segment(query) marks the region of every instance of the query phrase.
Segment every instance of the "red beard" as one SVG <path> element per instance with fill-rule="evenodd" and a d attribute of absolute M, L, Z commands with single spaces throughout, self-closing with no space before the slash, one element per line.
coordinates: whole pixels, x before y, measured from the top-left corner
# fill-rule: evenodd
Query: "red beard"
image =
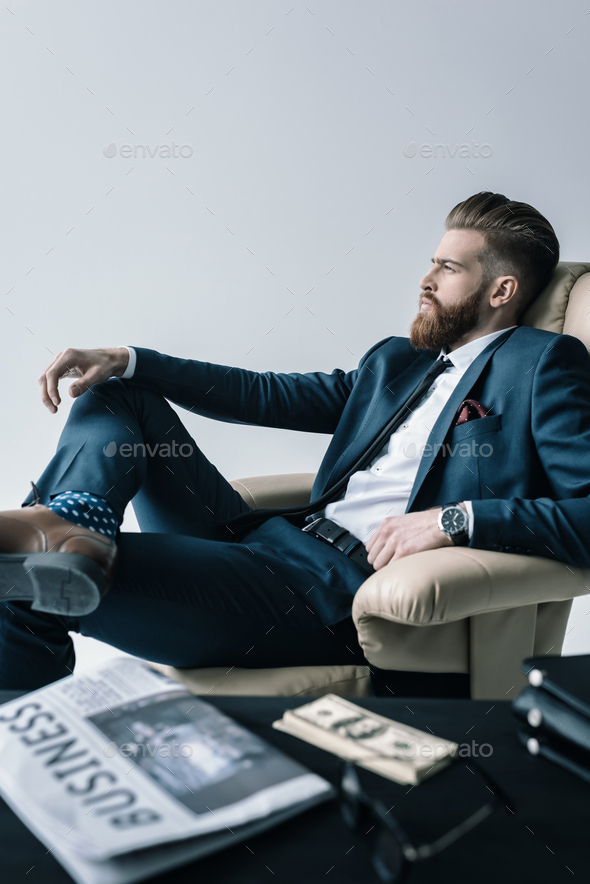
<path fill-rule="evenodd" d="M 417 349 L 439 350 L 443 347 L 447 348 L 478 327 L 482 297 L 488 286 L 484 284 L 460 302 L 443 307 L 433 294 L 423 296 L 429 300 L 432 306 L 430 311 L 422 311 L 417 314 L 410 327 L 409 336 L 411 345 Z"/>

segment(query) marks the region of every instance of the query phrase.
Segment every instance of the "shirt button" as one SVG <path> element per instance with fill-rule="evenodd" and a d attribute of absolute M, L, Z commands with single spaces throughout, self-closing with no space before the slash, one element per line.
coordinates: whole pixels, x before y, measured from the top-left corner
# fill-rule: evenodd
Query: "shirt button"
<path fill-rule="evenodd" d="M 408 427 L 407 423 L 406 425 L 403 425 L 404 430 L 405 429 L 409 428 Z"/>

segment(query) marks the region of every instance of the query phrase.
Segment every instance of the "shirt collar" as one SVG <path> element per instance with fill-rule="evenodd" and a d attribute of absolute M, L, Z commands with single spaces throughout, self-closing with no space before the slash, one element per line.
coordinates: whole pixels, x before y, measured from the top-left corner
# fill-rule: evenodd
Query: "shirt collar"
<path fill-rule="evenodd" d="M 462 372 L 466 370 L 480 353 L 494 340 L 509 329 L 518 327 L 514 325 L 480 337 L 452 351 L 448 356 L 454 366 Z M 439 359 L 448 354 L 445 346 L 440 350 Z"/>

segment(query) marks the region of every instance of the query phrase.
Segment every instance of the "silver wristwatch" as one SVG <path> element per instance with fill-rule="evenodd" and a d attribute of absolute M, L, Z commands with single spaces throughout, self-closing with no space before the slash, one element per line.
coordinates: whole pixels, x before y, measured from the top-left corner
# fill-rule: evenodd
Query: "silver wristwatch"
<path fill-rule="evenodd" d="M 450 538 L 455 545 L 468 545 L 469 541 L 469 516 L 466 510 L 456 502 L 443 505 L 438 517 L 438 526 L 446 536 Z"/>

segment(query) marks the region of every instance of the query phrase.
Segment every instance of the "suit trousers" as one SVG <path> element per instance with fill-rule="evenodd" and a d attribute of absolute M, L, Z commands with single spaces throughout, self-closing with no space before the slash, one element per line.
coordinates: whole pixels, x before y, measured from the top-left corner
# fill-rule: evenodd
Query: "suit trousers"
<path fill-rule="evenodd" d="M 93 637 L 137 657 L 182 668 L 213 667 L 258 668 L 309 665 L 367 664 L 350 615 L 353 596 L 367 575 L 342 553 L 277 516 L 239 538 L 219 522 L 251 509 L 195 443 L 175 411 L 162 396 L 131 380 L 111 379 L 90 389 L 73 403 L 54 456 L 36 483 L 43 505 L 63 491 L 86 491 L 106 499 L 121 521 L 126 507 L 131 500 L 142 533 L 117 531 L 119 557 L 112 585 L 95 611 L 78 619 L 31 610 L 30 601 L 0 602 L 0 689 L 34 689 L 73 673 L 75 661 L 71 632 Z M 389 672 L 370 667 L 373 683 L 378 693 L 414 696 L 470 696 L 467 674 Z M 32 503 L 32 491 L 23 503 Z"/>

